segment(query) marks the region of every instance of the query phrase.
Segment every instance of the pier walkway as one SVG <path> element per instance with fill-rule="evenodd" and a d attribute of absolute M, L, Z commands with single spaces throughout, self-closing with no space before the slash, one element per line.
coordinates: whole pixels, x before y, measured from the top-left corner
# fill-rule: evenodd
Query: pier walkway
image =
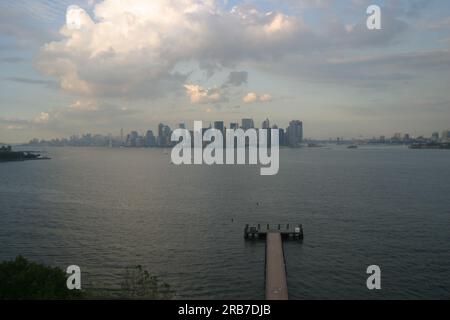
<path fill-rule="evenodd" d="M 280 232 L 268 232 L 266 236 L 266 281 L 266 300 L 288 300 L 288 289 L 287 284 L 285 263 L 282 240 Z"/>
<path fill-rule="evenodd" d="M 265 265 L 265 295 L 267 300 L 288 300 L 288 291 L 285 259 L 283 245 L 283 240 L 293 240 L 301 242 L 304 237 L 302 224 L 289 224 L 283 225 L 279 224 L 274 226 L 269 224 L 263 225 L 259 224 L 250 226 L 248 223 L 244 230 L 244 238 L 248 241 L 266 240 Z"/>

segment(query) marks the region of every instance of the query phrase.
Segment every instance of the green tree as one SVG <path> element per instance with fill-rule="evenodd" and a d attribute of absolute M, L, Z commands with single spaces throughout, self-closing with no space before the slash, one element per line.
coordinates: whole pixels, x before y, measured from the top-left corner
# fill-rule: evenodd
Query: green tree
<path fill-rule="evenodd" d="M 0 299 L 22 300 L 39 299 L 37 300 L 51 299 L 55 300 L 72 299 L 79 299 L 83 297 L 83 292 L 76 290 L 68 290 L 66 285 L 67 275 L 64 270 L 56 267 L 51 267 L 29 261 L 21 256 L 17 256 L 13 261 L 0 262 Z"/>

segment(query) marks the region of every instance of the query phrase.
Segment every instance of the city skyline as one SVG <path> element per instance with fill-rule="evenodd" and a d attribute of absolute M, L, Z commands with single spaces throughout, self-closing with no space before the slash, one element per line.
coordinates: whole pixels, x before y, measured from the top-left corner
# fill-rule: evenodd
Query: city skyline
<path fill-rule="evenodd" d="M 227 126 L 223 120 L 218 120 L 208 124 L 204 124 L 203 131 L 213 128 L 218 130 L 223 133 L 228 129 L 234 130 L 239 129 L 247 130 L 253 128 L 259 130 L 278 129 L 280 138 L 279 146 L 289 146 L 294 147 L 306 142 L 324 141 L 335 142 L 356 141 L 361 143 L 382 144 L 404 144 L 441 142 L 445 143 L 450 141 L 450 130 L 434 131 L 429 135 L 414 136 L 408 133 L 404 133 L 396 132 L 388 136 L 383 135 L 368 137 L 330 137 L 326 139 L 319 139 L 305 136 L 304 131 L 303 121 L 297 120 L 291 120 L 288 126 L 284 128 L 272 122 L 267 118 L 261 123 L 261 127 L 257 126 L 252 118 L 244 118 L 239 122 L 232 122 Z M 107 146 L 116 147 L 120 146 L 129 147 L 171 147 L 175 144 L 171 140 L 171 136 L 174 129 L 188 129 L 193 136 L 193 128 L 188 126 L 184 122 L 180 122 L 175 126 L 171 127 L 169 124 L 159 123 L 157 128 L 149 128 L 142 130 L 132 129 L 124 132 L 124 128 L 120 128 L 119 134 L 107 133 L 109 134 L 93 133 L 72 134 L 68 137 L 59 137 L 48 140 L 36 138 L 31 139 L 28 143 L 30 145 L 51 145 L 62 146 L 66 145 L 79 146 Z"/>
<path fill-rule="evenodd" d="M 258 120 L 268 118 L 285 128 L 291 119 L 300 118 L 308 125 L 308 137 L 322 139 L 339 136 L 352 138 L 388 135 L 398 132 L 407 132 L 415 137 L 450 128 L 450 94 L 447 88 L 450 78 L 450 2 L 441 0 L 355 1 L 270 1 L 195 1 L 93 0 L 55 1 L 20 0 L 0 4 L 0 65 L 2 72 L 0 91 L 0 142 L 23 143 L 35 137 L 47 139 L 70 135 L 77 132 L 114 132 L 120 127 L 142 130 L 162 122 L 176 125 L 180 119 L 188 123 L 198 120 L 213 123 L 217 118 L 229 123 L 250 115 Z M 380 5 L 382 13 L 382 30 L 366 29 L 366 7 L 371 4 Z"/>

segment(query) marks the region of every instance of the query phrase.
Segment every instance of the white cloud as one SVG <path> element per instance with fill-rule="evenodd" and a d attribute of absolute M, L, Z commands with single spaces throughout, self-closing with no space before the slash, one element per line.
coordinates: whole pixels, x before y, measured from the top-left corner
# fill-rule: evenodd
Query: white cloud
<path fill-rule="evenodd" d="M 253 103 L 257 101 L 258 99 L 258 97 L 256 93 L 252 92 L 248 93 L 244 96 L 243 101 L 243 102 L 248 103 Z"/>
<path fill-rule="evenodd" d="M 272 96 L 268 94 L 266 94 L 258 95 L 258 94 L 254 92 L 250 92 L 246 94 L 243 99 L 243 102 L 249 104 L 259 102 L 269 102 L 272 100 Z"/>
<path fill-rule="evenodd" d="M 47 112 L 41 112 L 38 116 L 33 119 L 33 123 L 40 124 L 45 124 L 49 121 L 50 117 L 50 114 Z"/>
<path fill-rule="evenodd" d="M 272 96 L 268 94 L 264 94 L 260 96 L 259 99 L 262 102 L 270 102 L 272 100 Z"/>
<path fill-rule="evenodd" d="M 94 9 L 95 17 L 91 18 L 82 8 L 72 6 L 67 15 L 69 24 L 61 28 L 62 40 L 51 42 L 44 45 L 37 60 L 38 67 L 47 74 L 57 77 L 62 88 L 67 91 L 87 96 L 116 96 L 141 97 L 152 96 L 172 88 L 178 88 L 187 78 L 175 72 L 177 64 L 184 62 L 196 62 L 200 65 L 228 66 L 249 57 L 271 56 L 275 54 L 283 54 L 285 48 L 298 41 L 299 34 L 306 30 L 300 19 L 277 12 L 260 12 L 255 7 L 246 5 L 234 7 L 231 11 L 224 10 L 216 1 L 208 0 L 124 0 L 120 1 L 105 0 L 95 5 Z"/>
<path fill-rule="evenodd" d="M 221 101 L 222 99 L 220 91 L 218 88 L 206 89 L 198 85 L 195 85 L 189 84 L 184 86 L 186 90 L 186 93 L 190 99 L 191 103 L 197 103 L 201 104 L 206 103 L 216 103 Z"/>

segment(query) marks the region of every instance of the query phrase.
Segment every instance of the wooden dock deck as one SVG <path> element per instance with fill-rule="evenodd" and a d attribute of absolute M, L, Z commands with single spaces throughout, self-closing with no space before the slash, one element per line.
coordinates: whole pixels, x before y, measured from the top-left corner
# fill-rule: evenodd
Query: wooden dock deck
<path fill-rule="evenodd" d="M 304 237 L 303 232 L 303 228 L 301 224 L 292 225 L 290 224 L 280 225 L 282 224 L 274 225 L 267 224 L 263 225 L 259 224 L 251 226 L 247 224 L 244 230 L 244 238 L 247 240 L 262 239 L 266 239 L 268 233 L 275 232 L 279 232 L 283 239 L 288 239 L 303 240 Z"/>
<path fill-rule="evenodd" d="M 268 224 L 261 226 L 261 224 L 253 225 L 246 224 L 244 231 L 244 238 L 247 240 L 266 240 L 265 265 L 265 295 L 267 300 L 288 300 L 288 291 L 285 260 L 283 245 L 283 240 L 293 240 L 302 241 L 304 237 L 302 224 L 298 224 L 272 225 Z"/>
<path fill-rule="evenodd" d="M 288 289 L 287 284 L 285 263 L 282 238 L 280 232 L 266 232 L 266 265 L 265 269 L 266 277 L 266 287 L 265 292 L 266 300 L 288 300 Z"/>

